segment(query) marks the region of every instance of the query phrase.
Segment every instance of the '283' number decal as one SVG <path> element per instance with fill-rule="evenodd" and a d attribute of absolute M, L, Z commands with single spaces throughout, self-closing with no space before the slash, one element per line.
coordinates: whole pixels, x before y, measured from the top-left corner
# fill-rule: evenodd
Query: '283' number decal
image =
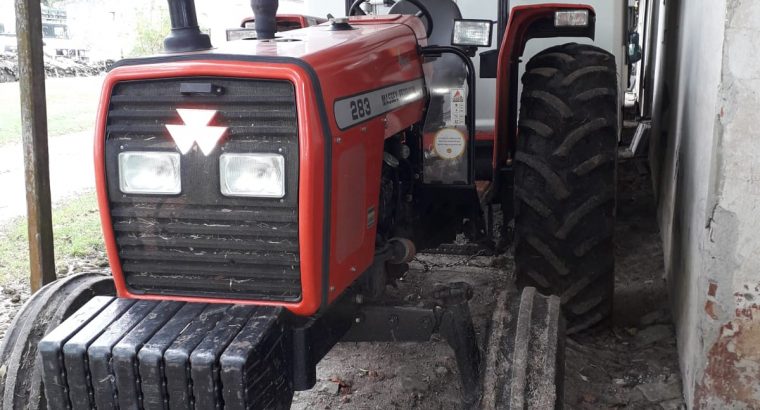
<path fill-rule="evenodd" d="M 350 102 L 350 106 L 353 120 L 358 120 L 370 116 L 372 112 L 370 103 L 369 98 L 359 98 L 361 99 L 354 100 Z"/>

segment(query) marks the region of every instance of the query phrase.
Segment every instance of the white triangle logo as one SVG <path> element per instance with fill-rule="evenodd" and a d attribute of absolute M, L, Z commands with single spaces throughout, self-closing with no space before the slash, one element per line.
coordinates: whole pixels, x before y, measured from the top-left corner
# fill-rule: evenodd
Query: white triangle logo
<path fill-rule="evenodd" d="M 172 124 L 166 124 L 166 127 L 176 144 L 178 149 L 183 155 L 188 153 L 196 143 L 204 154 L 207 156 L 211 154 L 228 130 L 228 127 L 208 126 L 217 114 L 217 110 L 187 109 L 177 109 L 178 114 L 184 122 L 184 125 Z"/>

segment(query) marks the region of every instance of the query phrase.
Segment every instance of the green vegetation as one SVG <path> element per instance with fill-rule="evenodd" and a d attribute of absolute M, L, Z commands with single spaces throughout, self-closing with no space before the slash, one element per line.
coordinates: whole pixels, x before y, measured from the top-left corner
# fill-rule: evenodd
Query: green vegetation
<path fill-rule="evenodd" d="M 53 210 L 54 237 L 56 258 L 56 265 L 60 273 L 61 267 L 67 267 L 75 260 L 97 260 L 96 264 L 103 261 L 103 244 L 96 197 L 95 192 L 90 192 L 65 202 Z M 27 222 L 25 217 L 13 220 L 6 225 L 0 228 L 0 286 L 6 283 L 28 281 L 29 271 L 27 233 Z"/>
<path fill-rule="evenodd" d="M 166 36 L 170 32 L 171 26 L 169 16 L 165 1 L 152 0 L 147 8 L 137 14 L 137 23 L 135 29 L 136 37 L 136 41 L 134 46 L 130 53 L 131 56 L 141 56 L 157 54 L 163 50 L 163 42 Z"/>
<path fill-rule="evenodd" d="M 97 106 L 102 85 L 103 77 L 79 77 L 77 78 L 53 78 L 46 81 L 47 104 L 49 136 L 53 137 L 92 129 L 95 123 Z M 0 113 L 0 145 L 21 141 L 21 129 L 19 83 L 0 83 Z"/>

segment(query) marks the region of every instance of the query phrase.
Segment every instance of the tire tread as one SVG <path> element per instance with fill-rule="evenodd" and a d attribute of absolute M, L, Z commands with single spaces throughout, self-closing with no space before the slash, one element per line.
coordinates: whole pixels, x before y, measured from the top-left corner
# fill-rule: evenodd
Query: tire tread
<path fill-rule="evenodd" d="M 614 228 L 615 176 L 617 161 L 617 78 L 615 60 L 611 54 L 596 47 L 571 43 L 547 49 L 528 62 L 523 80 L 524 85 L 519 123 L 520 130 L 514 159 L 515 177 L 515 257 L 517 281 L 520 288 L 534 286 L 542 293 L 560 295 L 570 333 L 595 325 L 611 314 L 614 283 L 613 233 Z"/>

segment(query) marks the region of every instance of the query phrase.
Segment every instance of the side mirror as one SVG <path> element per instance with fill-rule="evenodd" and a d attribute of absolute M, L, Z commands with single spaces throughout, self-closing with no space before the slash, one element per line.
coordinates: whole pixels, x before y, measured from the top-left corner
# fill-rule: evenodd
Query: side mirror
<path fill-rule="evenodd" d="M 458 19 L 454 21 L 454 25 L 451 44 L 454 46 L 465 47 L 490 47 L 492 42 L 492 31 L 494 22 L 490 20 Z"/>

